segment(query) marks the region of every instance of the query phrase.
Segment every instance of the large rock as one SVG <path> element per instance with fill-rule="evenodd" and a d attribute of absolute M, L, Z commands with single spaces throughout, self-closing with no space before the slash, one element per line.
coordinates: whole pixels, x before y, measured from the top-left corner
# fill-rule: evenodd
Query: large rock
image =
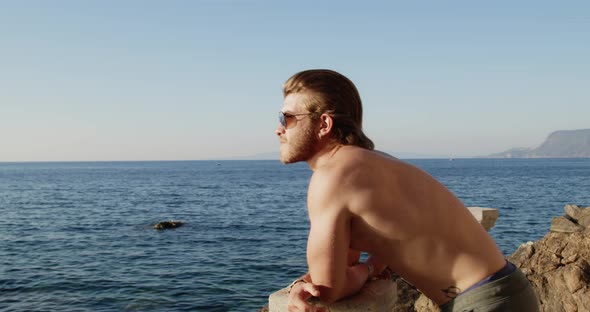
<path fill-rule="evenodd" d="M 550 231 L 554 232 L 567 233 L 572 233 L 582 231 L 586 228 L 585 227 L 578 224 L 577 221 L 571 219 L 565 216 L 559 216 L 561 217 L 556 217 L 552 218 L 551 226 L 550 227 Z"/>
<path fill-rule="evenodd" d="M 590 211 L 589 207 L 582 208 L 577 205 L 568 204 L 564 207 L 565 215 L 560 217 L 554 217 L 551 224 L 550 231 L 554 232 L 569 233 L 583 231 L 586 227 L 590 226 Z"/>
<path fill-rule="evenodd" d="M 531 282 L 536 291 L 541 303 L 541 310 L 551 312 L 590 311 L 590 228 L 579 232 L 569 233 L 550 232 L 542 239 L 533 243 L 531 242 L 521 245 L 517 251 L 508 259 L 521 268 Z"/>

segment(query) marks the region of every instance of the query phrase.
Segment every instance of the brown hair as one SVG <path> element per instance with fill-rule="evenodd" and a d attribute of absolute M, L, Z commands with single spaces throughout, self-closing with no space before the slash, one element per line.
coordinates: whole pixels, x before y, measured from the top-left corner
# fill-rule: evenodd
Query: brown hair
<path fill-rule="evenodd" d="M 370 150 L 374 150 L 374 143 L 362 132 L 362 104 L 360 96 L 356 87 L 348 78 L 334 71 L 325 69 L 304 70 L 289 78 L 284 85 L 283 92 L 285 97 L 292 93 L 301 93 L 307 96 L 304 104 L 306 108 L 310 113 L 314 113 L 313 117 L 316 118 L 323 113 L 327 113 L 334 119 L 333 134 L 334 138 L 340 143 L 346 145 L 355 145 Z"/>

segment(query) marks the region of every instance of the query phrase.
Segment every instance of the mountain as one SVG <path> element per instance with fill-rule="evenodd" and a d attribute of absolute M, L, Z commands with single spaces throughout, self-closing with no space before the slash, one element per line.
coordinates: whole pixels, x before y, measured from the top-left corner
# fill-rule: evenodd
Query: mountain
<path fill-rule="evenodd" d="M 590 158 L 590 129 L 582 129 L 578 130 L 561 130 L 551 133 L 543 143 L 538 148 L 514 148 L 501 153 L 498 153 L 487 156 L 493 158 Z"/>

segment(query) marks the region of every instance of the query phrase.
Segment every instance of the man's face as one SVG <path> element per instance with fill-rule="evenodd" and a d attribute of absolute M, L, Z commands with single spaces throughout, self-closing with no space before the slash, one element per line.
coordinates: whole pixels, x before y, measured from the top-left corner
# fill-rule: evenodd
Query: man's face
<path fill-rule="evenodd" d="M 281 111 L 284 112 L 287 128 L 280 124 L 275 131 L 279 138 L 280 142 L 280 161 L 286 164 L 309 160 L 314 154 L 318 139 L 315 132 L 316 128 L 312 120 L 308 114 L 303 105 L 304 95 L 297 93 L 293 93 L 285 97 L 283 107 Z"/>

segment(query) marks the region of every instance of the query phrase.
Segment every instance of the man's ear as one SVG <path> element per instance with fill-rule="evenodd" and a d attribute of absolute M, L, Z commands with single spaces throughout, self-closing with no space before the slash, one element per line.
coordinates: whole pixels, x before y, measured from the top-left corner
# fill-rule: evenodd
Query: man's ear
<path fill-rule="evenodd" d="M 331 133 L 333 128 L 334 122 L 333 118 L 329 115 L 327 114 L 323 114 L 320 116 L 320 120 L 319 137 L 321 138 L 326 136 L 330 134 Z"/>

